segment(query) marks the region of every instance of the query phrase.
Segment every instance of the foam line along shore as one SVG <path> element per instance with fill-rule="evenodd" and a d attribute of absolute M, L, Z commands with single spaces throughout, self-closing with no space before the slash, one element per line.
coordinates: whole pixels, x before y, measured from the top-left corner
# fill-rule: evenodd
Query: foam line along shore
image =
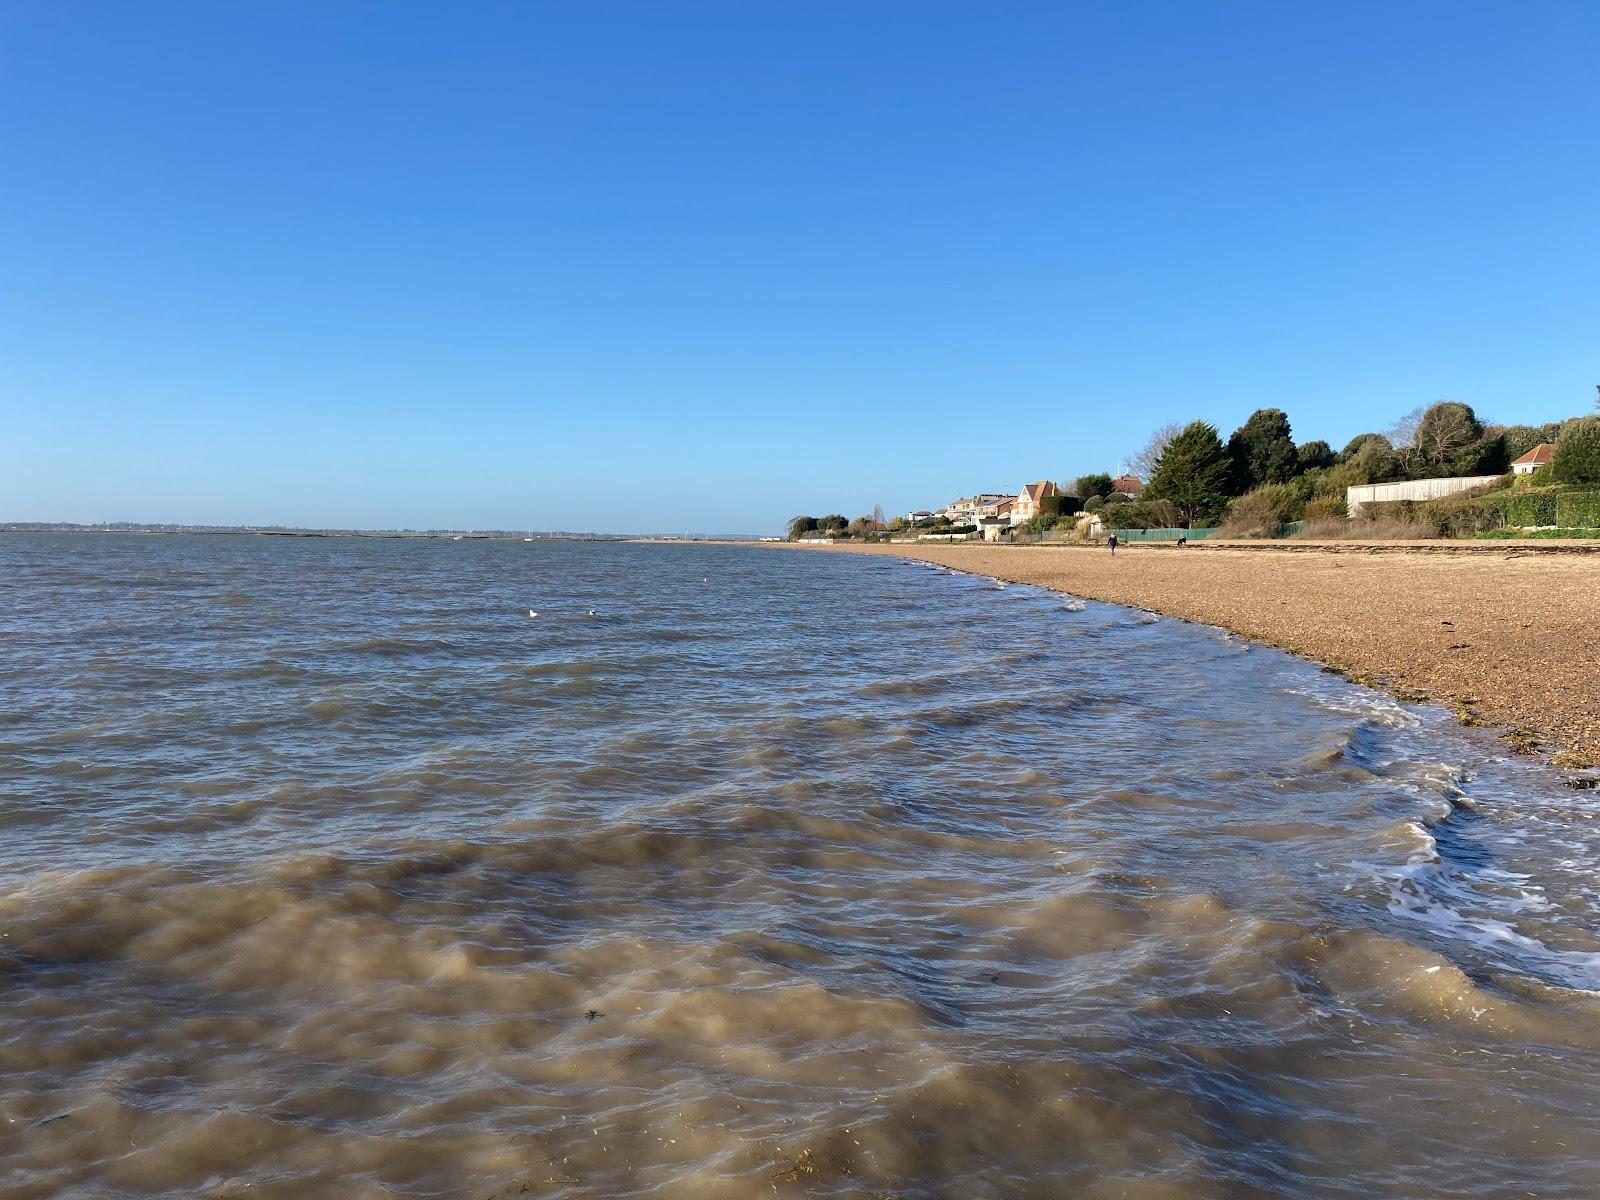
<path fill-rule="evenodd" d="M 1501 727 L 1517 750 L 1546 754 L 1559 767 L 1600 767 L 1600 555 L 1537 553 L 1517 545 L 1476 553 L 1440 553 L 1436 548 L 1312 546 L 1271 553 L 1244 546 L 1124 547 L 1113 557 L 1102 548 L 899 544 L 838 548 L 926 561 L 1011 582 L 1025 583 L 1222 627 L 1257 642 L 1283 648 L 1408 700 L 1441 700 L 1469 723 Z"/>

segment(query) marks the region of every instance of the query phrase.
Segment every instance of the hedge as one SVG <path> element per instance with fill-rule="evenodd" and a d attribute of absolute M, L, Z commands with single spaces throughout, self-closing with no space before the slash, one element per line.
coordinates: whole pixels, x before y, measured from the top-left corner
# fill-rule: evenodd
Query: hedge
<path fill-rule="evenodd" d="M 1360 518 L 1370 520 L 1391 517 L 1426 525 L 1438 536 L 1462 536 L 1504 528 L 1539 527 L 1585 528 L 1600 527 L 1600 491 L 1551 489 L 1497 494 L 1475 498 L 1443 498 L 1427 501 L 1400 501 L 1365 504 Z"/>
<path fill-rule="evenodd" d="M 1548 526 L 1583 528 L 1600 526 L 1600 491 L 1559 491 L 1553 490 L 1493 497 L 1488 500 L 1499 512 L 1505 525 L 1521 527 Z"/>

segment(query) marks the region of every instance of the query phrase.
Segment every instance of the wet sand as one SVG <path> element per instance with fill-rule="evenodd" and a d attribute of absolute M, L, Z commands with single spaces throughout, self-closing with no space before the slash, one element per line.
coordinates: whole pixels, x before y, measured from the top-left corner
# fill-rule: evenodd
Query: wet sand
<path fill-rule="evenodd" d="M 1445 701 L 1467 722 L 1503 727 L 1513 745 L 1568 767 L 1600 764 L 1600 553 L 1561 553 L 1546 542 L 1481 544 L 1281 543 L 1267 545 L 1125 546 L 1113 557 L 1103 547 L 939 545 L 840 548 L 859 553 L 893 554 L 1211 624 L 1312 659 L 1406 699 Z"/>

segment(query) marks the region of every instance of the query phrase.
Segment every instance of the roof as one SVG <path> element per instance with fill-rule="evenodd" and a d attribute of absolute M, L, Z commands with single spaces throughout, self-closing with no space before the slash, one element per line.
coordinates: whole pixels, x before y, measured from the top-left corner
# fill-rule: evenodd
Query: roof
<path fill-rule="evenodd" d="M 1130 474 L 1119 476 L 1112 481 L 1112 491 L 1122 493 L 1133 493 L 1141 491 L 1144 485 L 1141 479 Z"/>
<path fill-rule="evenodd" d="M 1059 495 L 1059 490 L 1053 482 L 1047 481 L 1041 481 L 1025 485 L 1023 491 L 1032 501 L 1036 502 L 1045 497 Z"/>
<path fill-rule="evenodd" d="M 1523 455 L 1513 461 L 1513 465 L 1541 465 L 1552 461 L 1555 447 L 1550 443 L 1541 443 Z"/>

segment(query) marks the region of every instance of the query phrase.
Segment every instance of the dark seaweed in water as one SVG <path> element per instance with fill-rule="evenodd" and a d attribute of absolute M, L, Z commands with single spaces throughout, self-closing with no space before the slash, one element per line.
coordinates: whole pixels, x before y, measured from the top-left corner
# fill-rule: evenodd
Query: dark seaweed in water
<path fill-rule="evenodd" d="M 1491 738 L 1213 631 L 890 560 L 721 547 L 27 536 L 0 541 L 0 1194 L 18 1197 L 751 1197 L 1259 1197 L 1572 1196 L 1600 1194 L 1600 1031 L 1594 798 L 1542 766 L 1500 759 Z"/>

